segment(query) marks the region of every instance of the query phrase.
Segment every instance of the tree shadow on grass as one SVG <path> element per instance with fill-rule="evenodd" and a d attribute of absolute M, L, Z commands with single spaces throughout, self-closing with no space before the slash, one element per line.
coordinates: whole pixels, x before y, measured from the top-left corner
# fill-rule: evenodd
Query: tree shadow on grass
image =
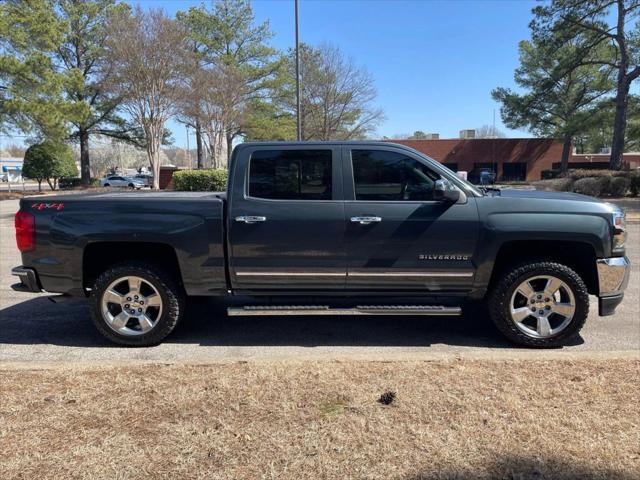
<path fill-rule="evenodd" d="M 472 480 L 489 479 L 512 480 L 602 480 L 606 479 L 625 480 L 636 480 L 640 477 L 639 473 L 634 474 L 612 466 L 596 466 L 585 465 L 578 462 L 574 463 L 559 459 L 539 458 L 533 458 L 515 455 L 498 458 L 479 469 L 471 471 L 462 470 L 456 471 L 438 470 L 432 466 L 412 475 L 401 477 L 401 480 Z"/>

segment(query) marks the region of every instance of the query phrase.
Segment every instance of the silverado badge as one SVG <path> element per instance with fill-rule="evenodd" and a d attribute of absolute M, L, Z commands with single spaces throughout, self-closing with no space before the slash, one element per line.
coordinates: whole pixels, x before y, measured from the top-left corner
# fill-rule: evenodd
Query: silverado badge
<path fill-rule="evenodd" d="M 469 259 L 469 255 L 463 254 L 436 254 L 438 255 L 430 254 L 419 254 L 419 260 L 452 260 L 456 261 L 460 260 L 464 261 Z"/>

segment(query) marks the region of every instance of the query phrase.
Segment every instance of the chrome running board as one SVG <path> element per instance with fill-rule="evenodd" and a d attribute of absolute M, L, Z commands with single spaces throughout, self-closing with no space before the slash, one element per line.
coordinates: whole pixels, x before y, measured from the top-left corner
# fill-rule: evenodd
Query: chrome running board
<path fill-rule="evenodd" d="M 227 310 L 228 316 L 275 316 L 294 315 L 298 316 L 309 315 L 410 315 L 435 316 L 457 316 L 461 315 L 461 307 L 455 307 L 436 306 L 428 305 L 365 305 L 348 308 L 332 308 L 323 305 L 315 306 L 298 305 L 296 306 L 257 306 L 229 307 Z"/>

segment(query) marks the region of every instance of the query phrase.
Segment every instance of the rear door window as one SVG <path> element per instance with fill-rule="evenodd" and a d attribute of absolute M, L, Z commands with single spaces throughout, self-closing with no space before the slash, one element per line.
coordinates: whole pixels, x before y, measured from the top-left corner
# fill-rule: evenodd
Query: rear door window
<path fill-rule="evenodd" d="M 258 150 L 251 155 L 249 167 L 249 186 L 248 193 L 250 197 L 279 200 L 330 200 L 332 196 L 332 151 L 327 149 L 315 149 L 288 150 Z"/>

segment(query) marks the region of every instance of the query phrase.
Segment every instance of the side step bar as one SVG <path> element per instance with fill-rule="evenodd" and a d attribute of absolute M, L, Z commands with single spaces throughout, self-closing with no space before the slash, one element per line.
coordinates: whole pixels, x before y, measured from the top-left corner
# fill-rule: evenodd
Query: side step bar
<path fill-rule="evenodd" d="M 228 316 L 273 316 L 294 315 L 298 316 L 309 315 L 410 315 L 435 316 L 457 316 L 461 315 L 461 307 L 455 307 L 436 306 L 426 305 L 366 305 L 349 308 L 331 308 L 328 306 L 319 305 L 321 306 L 257 306 L 229 307 L 227 311 Z"/>

